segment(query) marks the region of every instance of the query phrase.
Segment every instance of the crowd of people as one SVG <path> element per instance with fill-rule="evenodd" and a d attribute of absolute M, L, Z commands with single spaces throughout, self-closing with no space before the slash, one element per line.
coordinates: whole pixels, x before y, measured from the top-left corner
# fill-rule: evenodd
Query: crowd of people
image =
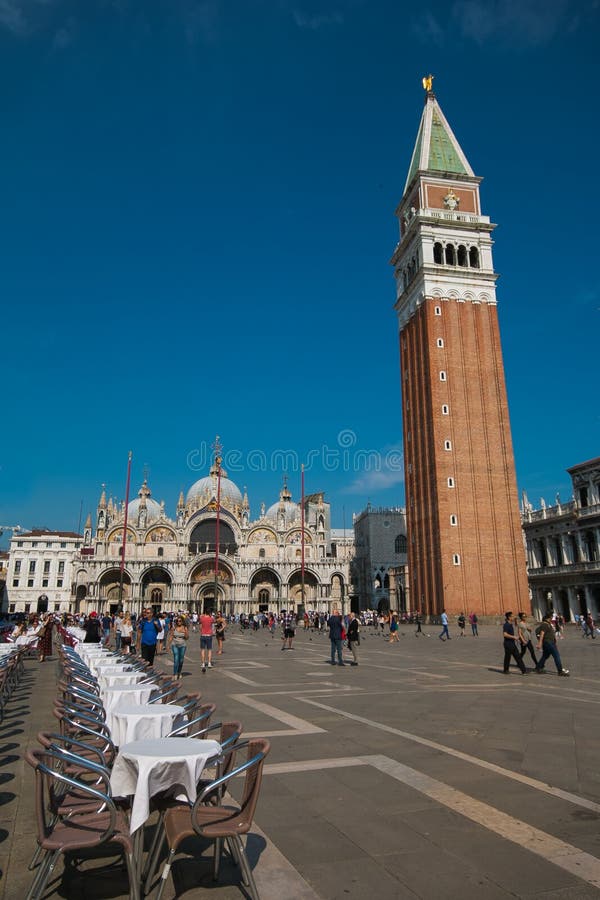
<path fill-rule="evenodd" d="M 63 635 L 66 631 L 77 641 L 100 643 L 128 653 L 138 653 L 152 665 L 156 655 L 172 653 L 174 677 L 181 679 L 186 651 L 191 634 L 199 632 L 201 669 L 203 673 L 213 667 L 213 641 L 216 642 L 216 655 L 223 655 L 226 629 L 234 627 L 251 631 L 267 630 L 273 639 L 280 628 L 282 651 L 292 651 L 297 628 L 328 636 L 331 644 L 330 664 L 345 665 L 342 649 L 345 644 L 352 655 L 351 666 L 358 666 L 361 627 L 392 643 L 399 643 L 400 625 L 415 625 L 415 636 L 430 635 L 423 630 L 423 616 L 417 611 L 408 616 L 404 613 L 367 611 L 343 614 L 335 606 L 331 612 L 308 610 L 298 615 L 292 608 L 279 613 L 262 611 L 248 614 L 197 613 L 184 610 L 163 613 L 146 606 L 140 616 L 128 611 L 99 615 L 95 612 L 78 615 L 51 613 L 30 615 L 18 622 L 7 639 L 38 651 L 38 659 L 43 662 L 51 656 L 53 630 L 55 626 Z M 543 673 L 546 660 L 552 656 L 560 677 L 570 674 L 563 666 L 557 643 L 563 637 L 564 621 L 562 615 L 549 611 L 534 628 L 526 612 L 506 613 L 502 628 L 504 655 L 503 672 L 509 673 L 511 659 L 523 674 L 529 674 L 524 661 L 528 653 L 534 664 L 533 672 Z M 474 612 L 467 616 L 462 612 L 455 618 L 459 637 L 464 637 L 468 620 L 473 638 L 479 636 L 479 618 Z M 595 639 L 598 629 L 591 613 L 576 617 L 583 637 Z M 440 619 L 442 630 L 438 637 L 443 641 L 452 639 L 448 614 L 443 610 Z M 537 641 L 534 649 L 532 630 Z"/>

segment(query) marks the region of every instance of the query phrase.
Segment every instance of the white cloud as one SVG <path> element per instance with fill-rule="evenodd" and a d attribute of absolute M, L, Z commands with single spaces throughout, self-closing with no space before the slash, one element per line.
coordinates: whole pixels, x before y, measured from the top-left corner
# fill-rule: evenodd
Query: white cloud
<path fill-rule="evenodd" d="M 52 49 L 56 51 L 60 51 L 64 50 L 72 44 L 76 36 L 77 26 L 75 20 L 70 18 L 64 25 L 58 28 L 54 34 L 52 45 Z"/>
<path fill-rule="evenodd" d="M 412 21 L 412 30 L 422 42 L 440 46 L 452 42 L 456 43 L 457 37 L 482 46 L 493 42 L 518 47 L 533 47 L 545 45 L 564 30 L 572 33 L 582 27 L 583 20 L 594 16 L 597 8 L 597 1 L 576 4 L 571 0 L 455 0 L 446 19 L 442 20 L 429 11 L 422 12 Z"/>
<path fill-rule="evenodd" d="M 412 30 L 423 43 L 432 43 L 440 47 L 444 42 L 444 31 L 437 19 L 430 11 L 426 11 L 415 20 L 412 24 Z"/>
<path fill-rule="evenodd" d="M 385 469 L 368 471 L 362 474 L 351 483 L 342 489 L 341 493 L 348 494 L 362 494 L 374 491 L 385 490 L 404 482 L 404 470 L 403 469 Z"/>
<path fill-rule="evenodd" d="M 564 18 L 569 5 L 569 0 L 458 0 L 453 5 L 452 14 L 463 35 L 481 45 L 490 39 L 530 46 L 536 46 L 548 43 L 564 24 Z"/>
<path fill-rule="evenodd" d="M 338 26 L 344 24 L 344 17 L 342 13 L 338 11 L 333 11 L 314 14 L 310 14 L 294 8 L 293 15 L 294 21 L 299 28 L 314 30 L 324 27 L 331 26 Z"/>
<path fill-rule="evenodd" d="M 25 36 L 35 29 L 37 22 L 37 13 L 40 7 L 47 7 L 53 4 L 55 0 L 0 0 L 0 28 L 4 28 L 17 36 Z"/>

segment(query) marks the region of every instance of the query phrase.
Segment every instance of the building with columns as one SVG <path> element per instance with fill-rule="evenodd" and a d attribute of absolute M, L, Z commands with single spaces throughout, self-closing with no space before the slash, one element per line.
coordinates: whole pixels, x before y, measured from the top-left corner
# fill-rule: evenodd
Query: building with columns
<path fill-rule="evenodd" d="M 355 551 L 351 569 L 353 585 L 357 596 L 357 610 L 376 609 L 382 611 L 407 611 L 404 579 L 401 570 L 406 564 L 407 553 L 406 520 L 406 510 L 400 507 L 372 507 L 370 503 L 365 510 L 353 517 Z"/>
<path fill-rule="evenodd" d="M 497 312 L 496 281 L 492 255 L 492 222 L 481 210 L 479 182 L 434 95 L 431 76 L 424 80 L 425 104 L 403 194 L 396 211 L 401 237 L 391 260 L 396 280 L 396 309 L 399 322 L 409 567 L 412 606 L 427 615 L 475 610 L 481 616 L 498 616 L 508 605 L 515 610 L 529 608 L 527 578 Z"/>
<path fill-rule="evenodd" d="M 574 620 L 576 616 L 590 611 L 596 620 L 600 615 L 600 457 L 576 465 L 567 470 L 572 480 L 573 499 L 563 503 L 557 495 L 554 504 L 548 507 L 543 499 L 539 509 L 534 509 L 524 492 L 522 506 L 522 524 L 526 542 L 529 582 L 532 595 L 533 613 L 539 617 L 549 608 L 563 615 L 566 621 Z"/>
<path fill-rule="evenodd" d="M 246 490 L 242 493 L 221 468 L 220 486 L 214 465 L 209 474 L 192 485 L 185 496 L 181 492 L 173 518 L 166 513 L 165 504 L 154 499 L 146 479 L 128 506 L 123 572 L 120 576 L 125 530 L 125 504 L 117 504 L 102 491 L 94 525 L 90 516 L 85 524 L 83 544 L 75 555 L 73 565 L 73 609 L 77 611 L 114 611 L 120 606 L 137 612 L 145 605 L 163 609 L 211 610 L 218 608 L 227 613 L 278 611 L 289 608 L 328 611 L 334 602 L 346 608 L 350 585 L 349 566 L 353 551 L 353 535 L 330 529 L 330 507 L 321 491 L 304 498 L 304 586 L 302 582 L 302 511 L 284 482 L 278 501 L 267 509 L 262 503 L 259 515 L 253 518 Z M 220 499 L 218 572 L 215 578 L 217 535 L 217 495 Z"/>

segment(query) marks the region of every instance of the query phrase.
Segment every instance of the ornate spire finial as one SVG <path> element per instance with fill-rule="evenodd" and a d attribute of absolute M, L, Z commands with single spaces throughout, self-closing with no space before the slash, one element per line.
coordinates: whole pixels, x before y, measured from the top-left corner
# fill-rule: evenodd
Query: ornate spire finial
<path fill-rule="evenodd" d="M 423 89 L 425 90 L 427 95 L 433 94 L 433 80 L 435 76 L 431 74 L 428 75 L 423 77 L 422 80 Z"/>

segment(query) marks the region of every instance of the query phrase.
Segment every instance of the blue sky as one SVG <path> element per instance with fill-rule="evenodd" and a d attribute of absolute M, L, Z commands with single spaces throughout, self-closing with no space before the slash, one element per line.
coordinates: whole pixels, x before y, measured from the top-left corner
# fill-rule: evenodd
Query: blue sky
<path fill-rule="evenodd" d="M 398 349 L 391 256 L 399 234 L 393 212 L 401 196 L 422 109 L 421 75 L 434 72 L 436 95 L 477 175 L 483 176 L 483 211 L 494 220 L 499 309 L 519 485 L 534 503 L 570 495 L 566 467 L 600 454 L 597 357 L 600 292 L 597 274 L 600 183 L 597 176 L 599 0 L 459 0 L 422 5 L 370 0 L 0 0 L 0 84 L 3 161 L 0 186 L 3 437 L 0 453 L 0 523 L 71 528 L 96 504 L 102 481 L 115 496 L 123 497 L 127 451 L 134 451 L 133 486 L 137 490 L 147 464 L 153 493 L 172 514 L 178 494 L 206 472 L 205 458 L 216 433 L 221 435 L 230 476 L 249 492 L 253 515 L 277 498 L 284 468 L 295 496 L 299 495 L 299 463 L 307 460 L 306 491 L 325 489 L 338 527 L 366 505 L 404 503 Z"/>

